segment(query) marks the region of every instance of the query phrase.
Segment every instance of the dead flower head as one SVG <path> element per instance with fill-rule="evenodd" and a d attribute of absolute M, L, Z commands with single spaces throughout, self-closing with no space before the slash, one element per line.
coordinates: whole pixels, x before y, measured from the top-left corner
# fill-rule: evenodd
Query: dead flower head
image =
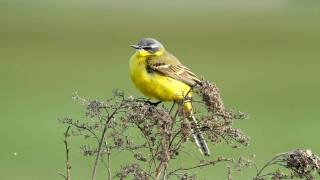
<path fill-rule="evenodd" d="M 312 173 L 316 172 L 320 175 L 320 158 L 316 155 L 311 152 L 311 150 L 299 150 L 299 149 L 287 154 L 284 156 L 284 160 L 286 164 L 285 166 L 291 170 L 292 170 L 295 176 L 300 178 L 304 178 L 309 180 L 314 179 L 313 175 Z"/>
<path fill-rule="evenodd" d="M 131 174 L 132 175 L 134 180 L 143 180 L 148 179 L 148 174 L 143 171 L 140 167 L 139 165 L 134 163 L 135 164 L 129 164 L 121 168 L 121 169 L 117 174 L 116 176 L 121 180 L 125 179 L 126 178 Z"/>

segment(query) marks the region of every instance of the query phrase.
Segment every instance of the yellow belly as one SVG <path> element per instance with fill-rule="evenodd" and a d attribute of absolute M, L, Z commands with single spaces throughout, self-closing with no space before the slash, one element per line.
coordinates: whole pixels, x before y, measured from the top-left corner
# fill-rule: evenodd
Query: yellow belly
<path fill-rule="evenodd" d="M 135 85 L 142 93 L 151 98 L 157 99 L 163 101 L 178 101 L 182 100 L 189 91 L 191 87 L 182 82 L 155 72 L 150 72 L 152 73 L 147 72 L 146 67 L 146 62 L 145 57 L 139 57 L 134 54 L 130 60 L 130 66 L 131 78 Z M 187 95 L 191 97 L 191 93 Z"/>

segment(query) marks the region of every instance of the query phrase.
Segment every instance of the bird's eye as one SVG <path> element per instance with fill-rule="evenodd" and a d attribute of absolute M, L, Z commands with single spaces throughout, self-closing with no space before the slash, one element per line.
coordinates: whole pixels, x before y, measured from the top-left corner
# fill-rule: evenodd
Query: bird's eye
<path fill-rule="evenodd" d="M 144 50 L 148 51 L 152 50 L 152 47 L 147 46 L 143 48 Z"/>

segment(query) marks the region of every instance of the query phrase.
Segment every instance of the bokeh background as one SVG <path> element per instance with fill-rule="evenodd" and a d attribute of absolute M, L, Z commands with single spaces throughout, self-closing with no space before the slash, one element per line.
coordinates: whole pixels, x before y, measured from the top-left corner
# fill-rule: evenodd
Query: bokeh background
<path fill-rule="evenodd" d="M 159 40 L 197 74 L 214 81 L 218 84 L 227 106 L 249 113 L 251 119 L 235 124 L 246 132 L 252 139 L 250 147 L 235 150 L 223 144 L 211 147 L 213 157 L 220 155 L 236 157 L 256 154 L 256 160 L 259 166 L 275 154 L 297 148 L 308 148 L 320 155 L 319 131 L 320 123 L 320 94 L 320 5 L 319 1 L 282 0 L 240 1 L 236 0 L 226 1 L 186 1 L 182 0 L 166 1 L 139 0 L 135 1 L 83 0 L 40 0 L 0 0 L 0 145 L 0 179 L 48 179 L 61 179 L 57 173 L 64 170 L 64 148 L 62 140 L 64 127 L 58 123 L 57 118 L 67 116 L 82 117 L 80 105 L 75 105 L 71 98 L 72 92 L 77 91 L 83 96 L 102 99 L 110 97 L 114 88 L 124 89 L 128 95 L 142 96 L 134 87 L 129 78 L 128 69 L 128 59 L 134 51 L 128 45 L 135 43 L 142 37 L 153 37 Z M 72 178 L 78 180 L 89 179 L 92 167 L 92 159 L 81 157 L 77 142 L 72 145 Z M 200 179 L 226 179 L 226 163 L 211 169 L 200 170 Z M 235 175 L 235 179 L 247 179 L 253 175 L 254 170 Z M 117 154 L 114 158 L 116 164 L 127 159 Z M 98 178 L 105 178 L 102 167 Z M 194 148 L 189 151 L 199 153 Z"/>

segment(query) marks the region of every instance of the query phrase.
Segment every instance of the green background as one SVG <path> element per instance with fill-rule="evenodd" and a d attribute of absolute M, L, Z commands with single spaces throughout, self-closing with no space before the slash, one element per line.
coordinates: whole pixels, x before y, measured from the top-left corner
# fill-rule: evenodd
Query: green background
<path fill-rule="evenodd" d="M 320 155 L 319 130 L 320 102 L 320 5 L 319 1 L 280 0 L 244 1 L 185 1 L 181 0 L 165 1 L 128 1 L 76 0 L 38 1 L 0 0 L 0 173 L 0 179 L 63 179 L 56 173 L 64 170 L 64 148 L 62 138 L 64 127 L 57 122 L 57 118 L 66 116 L 83 117 L 80 105 L 75 105 L 71 98 L 71 92 L 76 91 L 83 96 L 102 99 L 110 97 L 112 89 L 118 88 L 125 90 L 128 95 L 142 96 L 133 86 L 129 79 L 128 68 L 128 59 L 134 51 L 128 45 L 136 43 L 141 37 L 153 37 L 159 40 L 185 64 L 197 74 L 217 83 L 227 106 L 249 113 L 251 119 L 235 124 L 252 137 L 251 145 L 247 148 L 233 149 L 224 144 L 210 147 L 214 158 L 219 155 L 235 157 L 256 154 L 256 160 L 259 166 L 275 154 L 297 148 L 308 148 Z M 81 158 L 78 142 L 74 142 L 72 148 L 72 179 L 89 179 L 93 162 L 91 158 Z M 199 179 L 226 179 L 226 164 L 220 164 L 216 168 L 199 170 Z M 235 179 L 247 179 L 253 175 L 254 170 L 235 175 Z M 117 154 L 113 157 L 115 164 L 125 161 L 126 157 Z M 99 179 L 105 179 L 103 166 L 99 170 Z M 190 152 L 199 153 L 191 145 Z M 180 161 L 188 162 L 186 158 Z"/>

